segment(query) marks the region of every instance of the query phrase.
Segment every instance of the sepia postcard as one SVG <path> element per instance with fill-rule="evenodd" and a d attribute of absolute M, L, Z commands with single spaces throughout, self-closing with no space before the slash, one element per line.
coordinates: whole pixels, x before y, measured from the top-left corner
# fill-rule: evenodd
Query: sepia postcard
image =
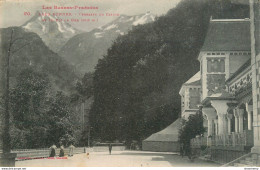
<path fill-rule="evenodd" d="M 0 166 L 4 170 L 8 167 L 15 167 L 22 170 L 31 167 L 192 167 L 223 167 L 251 169 L 257 170 L 260 165 L 260 77 L 260 0 L 255 0 L 0 0 Z"/>

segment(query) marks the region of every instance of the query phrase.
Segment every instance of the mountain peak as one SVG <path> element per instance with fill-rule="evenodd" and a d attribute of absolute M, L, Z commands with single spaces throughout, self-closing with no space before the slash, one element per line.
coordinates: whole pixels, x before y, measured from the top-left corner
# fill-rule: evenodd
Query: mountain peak
<path fill-rule="evenodd" d="M 149 11 L 144 14 L 138 15 L 134 18 L 136 18 L 132 25 L 137 26 L 137 25 L 141 25 L 151 22 L 155 21 L 155 15 L 153 14 Z"/>
<path fill-rule="evenodd" d="M 155 15 L 149 11 L 147 12 L 142 14 L 131 16 L 125 15 L 123 14 L 118 17 L 118 18 L 111 22 L 101 27 L 99 27 L 99 30 L 107 30 L 119 28 L 122 26 L 120 26 L 121 24 L 124 28 L 124 25 L 129 25 L 128 27 L 134 26 L 141 25 L 151 22 L 153 22 L 155 19 Z"/>
<path fill-rule="evenodd" d="M 37 10 L 32 18 L 27 21 L 26 23 L 22 25 L 22 28 L 26 31 L 34 32 L 38 34 L 49 48 L 56 52 L 58 52 L 63 45 L 72 37 L 77 34 L 81 33 L 82 32 L 78 30 L 72 26 L 70 24 L 63 21 L 59 21 L 60 18 L 56 16 L 51 15 L 51 13 L 48 13 L 44 11 Z"/>

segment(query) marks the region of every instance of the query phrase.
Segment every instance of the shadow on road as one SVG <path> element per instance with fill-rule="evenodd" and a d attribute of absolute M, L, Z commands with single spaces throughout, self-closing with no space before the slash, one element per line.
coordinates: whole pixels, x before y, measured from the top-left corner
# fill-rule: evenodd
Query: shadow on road
<path fill-rule="evenodd" d="M 147 152 L 139 151 L 141 152 L 135 151 L 129 151 L 120 153 L 118 154 L 122 155 L 132 155 L 147 156 L 157 156 L 172 155 L 177 155 L 177 153 L 173 153 L 165 152 L 166 153 L 158 152 Z"/>
<path fill-rule="evenodd" d="M 161 152 L 147 152 L 139 151 L 141 152 L 135 151 L 125 151 L 127 152 L 118 153 L 118 155 L 124 155 L 147 156 L 151 157 L 151 161 L 156 162 L 157 160 L 159 165 L 160 163 L 158 162 L 166 162 L 170 163 L 173 167 L 218 167 L 221 165 L 213 162 L 196 159 L 192 162 L 187 158 L 189 157 L 182 157 L 176 153 L 172 153 L 166 152 L 165 153 Z"/>

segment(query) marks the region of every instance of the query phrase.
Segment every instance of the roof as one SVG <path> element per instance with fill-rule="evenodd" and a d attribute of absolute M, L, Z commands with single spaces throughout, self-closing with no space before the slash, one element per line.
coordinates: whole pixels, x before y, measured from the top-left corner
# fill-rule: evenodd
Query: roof
<path fill-rule="evenodd" d="M 181 125 L 181 118 L 178 118 L 177 120 L 167 127 L 161 131 L 160 131 L 156 133 L 155 133 L 143 141 L 168 141 L 166 142 L 171 141 L 178 141 L 178 137 L 179 129 Z"/>
<path fill-rule="evenodd" d="M 251 66 L 251 58 L 241 66 L 235 73 L 226 80 L 226 82 L 229 82 L 237 77 L 238 75 Z"/>
<path fill-rule="evenodd" d="M 250 43 L 251 45 L 250 36 L 250 20 L 248 19 L 224 19 L 220 20 L 211 20 L 210 23 L 208 30 L 207 35 L 202 48 L 201 51 L 249 51 L 251 50 Z"/>
<path fill-rule="evenodd" d="M 201 84 L 201 76 L 200 71 L 196 73 L 196 74 L 183 84 L 179 92 L 180 96 L 183 91 L 183 86 L 200 86 Z"/>
<path fill-rule="evenodd" d="M 218 93 L 215 93 L 209 96 L 209 98 L 214 99 L 230 99 L 234 98 L 234 96 L 224 90 Z"/>
<path fill-rule="evenodd" d="M 185 85 L 200 85 L 200 81 L 201 77 L 200 71 L 198 72 L 192 77 L 187 81 L 183 84 Z"/>
<path fill-rule="evenodd" d="M 237 4 L 248 5 L 249 5 L 249 0 L 231 0 L 231 3 Z"/>
<path fill-rule="evenodd" d="M 208 103 L 212 100 L 229 100 L 231 101 L 235 99 L 235 97 L 233 95 L 226 91 L 222 89 L 222 90 L 209 96 L 204 99 L 201 103 L 204 105 Z"/>

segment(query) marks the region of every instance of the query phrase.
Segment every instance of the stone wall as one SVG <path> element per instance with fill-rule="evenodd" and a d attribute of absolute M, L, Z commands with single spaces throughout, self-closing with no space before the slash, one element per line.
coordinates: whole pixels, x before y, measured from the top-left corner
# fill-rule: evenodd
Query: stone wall
<path fill-rule="evenodd" d="M 211 149 L 211 160 L 214 160 L 212 161 L 217 162 L 223 164 L 230 162 L 250 152 L 250 150 L 228 150 L 225 148 L 221 149 Z"/>
<path fill-rule="evenodd" d="M 235 147 L 237 148 L 231 147 L 215 147 L 207 148 L 206 151 L 208 152 L 205 152 L 205 148 L 203 151 L 201 148 L 192 148 L 192 153 L 197 157 L 206 156 L 204 155 L 209 155 L 209 159 L 212 161 L 222 164 L 225 164 L 234 160 L 241 157 L 242 156 L 250 152 L 250 147 L 246 147 L 243 146 L 239 147 Z"/>

